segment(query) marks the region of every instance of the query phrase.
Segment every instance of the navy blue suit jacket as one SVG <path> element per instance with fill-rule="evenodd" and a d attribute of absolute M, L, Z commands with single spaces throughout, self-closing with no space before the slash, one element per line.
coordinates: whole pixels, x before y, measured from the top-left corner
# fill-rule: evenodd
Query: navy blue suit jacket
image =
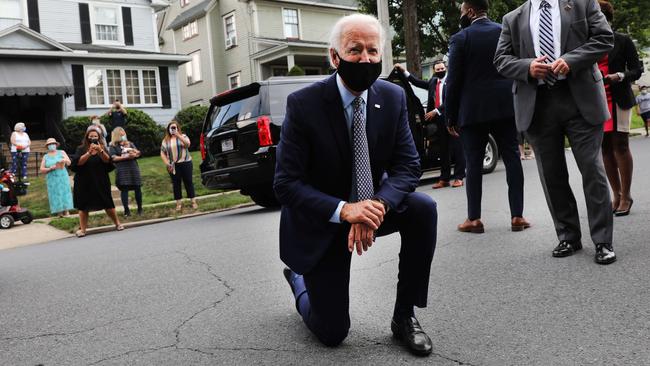
<path fill-rule="evenodd" d="M 282 205 L 280 228 L 280 258 L 296 273 L 305 273 L 315 266 L 330 245 L 345 245 L 350 225 L 329 222 L 340 201 L 349 201 L 352 184 L 352 152 L 349 134 L 335 75 L 315 83 L 288 96 L 286 114 L 282 127 L 280 142 L 277 147 L 274 189 L 277 197 Z M 415 190 L 420 176 L 419 158 L 408 123 L 405 94 L 400 87 L 382 80 L 378 80 L 368 89 L 366 130 L 375 196 L 385 200 L 391 209 L 403 210 L 401 203 L 407 194 Z"/>
<path fill-rule="evenodd" d="M 447 90 L 444 101 L 446 118 L 449 125 L 456 125 L 460 127 L 476 124 L 514 118 L 514 112 L 512 92 L 513 81 L 504 78 L 497 71 L 493 61 L 502 26 L 486 18 L 476 21 L 468 27 L 453 35 L 450 40 L 449 68 L 446 83 Z"/>

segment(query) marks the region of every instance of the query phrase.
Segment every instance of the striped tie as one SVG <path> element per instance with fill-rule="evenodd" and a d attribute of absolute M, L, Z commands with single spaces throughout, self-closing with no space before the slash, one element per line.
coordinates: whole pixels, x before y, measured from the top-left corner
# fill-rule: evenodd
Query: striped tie
<path fill-rule="evenodd" d="M 550 9 L 551 5 L 546 0 L 542 0 L 540 5 L 541 15 L 540 13 L 539 32 L 539 41 L 541 56 L 547 56 L 546 63 L 549 64 L 555 61 L 555 55 L 554 38 L 552 17 Z M 557 77 L 550 71 L 544 79 L 545 84 L 552 86 L 557 82 Z"/>

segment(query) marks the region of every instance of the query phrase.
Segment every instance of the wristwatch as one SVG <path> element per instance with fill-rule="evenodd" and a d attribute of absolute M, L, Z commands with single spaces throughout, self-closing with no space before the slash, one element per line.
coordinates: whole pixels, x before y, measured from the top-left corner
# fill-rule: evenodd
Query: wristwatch
<path fill-rule="evenodd" d="M 617 74 L 620 80 L 618 81 L 623 81 L 624 77 L 625 79 L 625 74 L 622 72 L 618 72 L 615 74 Z"/>
<path fill-rule="evenodd" d="M 385 211 L 387 214 L 390 208 L 386 201 L 379 197 L 376 197 L 372 199 L 380 203 L 384 206 L 385 210 Z"/>

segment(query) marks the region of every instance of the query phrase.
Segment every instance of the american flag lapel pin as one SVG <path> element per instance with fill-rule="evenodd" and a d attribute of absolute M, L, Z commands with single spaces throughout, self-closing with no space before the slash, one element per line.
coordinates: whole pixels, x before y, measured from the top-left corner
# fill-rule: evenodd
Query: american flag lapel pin
<path fill-rule="evenodd" d="M 567 3 L 564 8 L 567 12 L 568 11 L 572 9 L 572 7 L 570 3 Z"/>
<path fill-rule="evenodd" d="M 374 107 L 378 109 L 382 108 L 381 107 L 379 104 L 375 104 Z"/>

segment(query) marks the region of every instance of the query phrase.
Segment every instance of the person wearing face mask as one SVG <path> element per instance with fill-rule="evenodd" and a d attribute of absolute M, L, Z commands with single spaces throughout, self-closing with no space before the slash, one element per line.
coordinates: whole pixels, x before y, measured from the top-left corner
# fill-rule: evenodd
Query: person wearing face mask
<path fill-rule="evenodd" d="M 107 147 L 98 130 L 94 128 L 89 128 L 86 133 L 72 160 L 70 168 L 75 173 L 74 178 L 73 198 L 74 206 L 79 212 L 80 229 L 75 233 L 79 237 L 84 237 L 87 231 L 89 212 L 100 210 L 104 210 L 114 223 L 116 230 L 120 231 L 124 229 L 117 216 L 111 193 L 111 184 L 109 174 L 114 168 Z"/>
<path fill-rule="evenodd" d="M 116 99 L 110 109 L 106 113 L 110 118 L 111 123 L 110 124 L 111 129 L 118 127 L 123 127 L 127 124 L 127 120 L 128 112 L 120 102 L 119 99 Z"/>
<path fill-rule="evenodd" d="M 10 139 L 11 145 L 10 150 L 12 158 L 11 172 L 16 175 L 18 171 L 18 164 L 20 164 L 21 175 L 22 179 L 27 179 L 27 166 L 30 150 L 31 141 L 26 131 L 26 125 L 22 122 L 17 122 L 14 127 L 14 132 L 11 134 Z"/>
<path fill-rule="evenodd" d="M 128 195 L 129 191 L 134 191 L 138 215 L 142 215 L 142 193 L 141 188 L 142 184 L 140 170 L 137 161 L 141 154 L 134 144 L 128 140 L 125 130 L 120 127 L 113 129 L 109 149 L 109 154 L 115 166 L 116 170 L 115 184 L 121 193 L 121 199 L 124 210 L 124 216 L 128 218 L 131 214 L 128 202 Z"/>
<path fill-rule="evenodd" d="M 188 136 L 182 133 L 179 121 L 173 120 L 166 126 L 165 135 L 161 145 L 161 151 L 160 155 L 166 167 L 172 181 L 174 199 L 176 200 L 176 211 L 182 211 L 182 197 L 181 184 L 185 185 L 187 197 L 191 199 L 193 210 L 198 208 L 193 182 L 193 164 L 191 155 L 189 151 L 190 144 L 190 140 Z"/>
<path fill-rule="evenodd" d="M 91 116 L 89 118 L 91 122 L 91 126 L 93 126 L 99 128 L 101 131 L 102 136 L 105 140 L 107 137 L 107 132 L 106 128 L 101 122 L 100 118 L 97 116 Z"/>
<path fill-rule="evenodd" d="M 428 90 L 427 111 L 426 109 L 425 120 L 431 123 L 435 123 L 438 128 L 440 151 L 441 171 L 439 179 L 431 188 L 438 189 L 451 186 L 455 188 L 463 186 L 463 180 L 465 177 L 465 159 L 460 142 L 457 138 L 450 136 L 447 132 L 444 114 L 444 99 L 446 88 L 446 76 L 447 70 L 444 61 L 439 60 L 434 63 L 435 77 L 432 77 L 428 82 L 417 78 L 406 70 L 399 63 L 394 66 L 401 71 L 414 86 Z M 451 173 L 451 163 L 453 159 L 455 163 L 453 176 Z M 453 182 L 449 182 L 453 177 Z"/>
<path fill-rule="evenodd" d="M 636 97 L 637 107 L 637 112 L 641 118 L 644 122 L 646 133 L 645 137 L 649 136 L 648 132 L 648 128 L 650 124 L 650 93 L 647 86 L 640 86 L 640 94 Z"/>
<path fill-rule="evenodd" d="M 285 117 L 277 150 L 274 189 L 282 208 L 280 224 L 280 258 L 288 267 L 282 271 L 293 293 L 296 309 L 306 325 L 323 344 L 332 347 L 339 345 L 346 338 L 350 326 L 349 301 L 350 266 L 352 253 L 360 255 L 371 248 L 376 237 L 399 232 L 401 239 L 397 293 L 390 327 L 395 337 L 402 341 L 409 351 L 418 355 L 429 355 L 432 350 L 432 342 L 415 318 L 414 307 L 426 307 L 431 264 L 436 243 L 437 221 L 436 204 L 430 196 L 415 191 L 421 174 L 418 154 L 408 125 L 405 93 L 401 88 L 378 78 L 381 71 L 381 58 L 384 36 L 381 25 L 374 16 L 356 14 L 341 18 L 331 30 L 329 56 L 337 73 L 288 96 Z"/>
<path fill-rule="evenodd" d="M 510 212 L 510 226 L 512 231 L 521 231 L 530 227 L 530 223 L 523 217 L 524 199 L 524 179 L 519 152 L 512 97 L 511 93 L 512 81 L 506 79 L 499 74 L 493 64 L 494 55 L 501 30 L 501 26 L 487 18 L 488 0 L 465 0 L 461 6 L 461 25 L 463 29 L 450 38 L 449 68 L 445 108 L 449 133 L 455 136 L 460 136 L 466 159 L 466 173 L 467 219 L 457 227 L 460 232 L 483 233 L 485 229 L 481 220 L 482 172 L 486 146 L 490 133 L 497 142 L 505 168 Z"/>
<path fill-rule="evenodd" d="M 47 153 L 43 156 L 40 167 L 40 172 L 46 175 L 46 181 L 49 205 L 51 214 L 57 214 L 60 217 L 69 215 L 69 210 L 73 208 L 73 202 L 69 176 L 66 167 L 72 163 L 64 150 L 58 150 L 59 144 L 54 138 L 48 138 L 45 144 L 47 148 Z"/>

